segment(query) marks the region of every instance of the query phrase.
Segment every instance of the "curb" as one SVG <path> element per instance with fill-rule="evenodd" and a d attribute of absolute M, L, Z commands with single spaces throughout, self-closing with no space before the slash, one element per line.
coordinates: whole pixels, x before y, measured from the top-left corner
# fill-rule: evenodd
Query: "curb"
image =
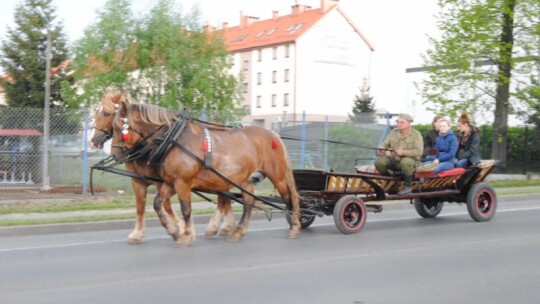
<path fill-rule="evenodd" d="M 62 233 L 83 232 L 124 229 L 132 229 L 134 225 L 134 219 L 125 219 L 123 220 L 99 221 L 94 222 L 74 223 L 67 223 L 21 226 L 0 227 L 0 237 L 9 236 L 17 236 L 38 235 Z M 399 209 L 412 208 L 409 200 L 399 200 L 395 201 L 382 201 L 383 210 L 394 210 Z M 254 210 L 251 217 L 252 220 L 268 220 L 268 216 L 266 212 L 258 210 Z M 193 217 L 194 224 L 208 224 L 211 215 L 198 215 Z M 146 227 L 161 227 L 158 218 L 146 218 L 145 223 Z M 504 197 L 504 201 L 511 201 L 514 199 L 519 199 L 528 194 L 509 194 L 507 195 L 501 195 L 498 197 Z M 270 219 L 284 218 L 284 213 L 278 212 L 272 213 Z M 235 216 L 238 220 L 240 214 L 235 212 Z"/>
<path fill-rule="evenodd" d="M 123 220 L 118 220 L 76 223 L 64 223 L 54 224 L 36 225 L 20 226 L 0 227 L 0 237 L 7 236 L 17 236 L 38 235 L 64 233 L 100 231 L 122 229 L 133 229 L 134 225 L 134 219 L 127 219 Z M 198 215 L 193 217 L 194 224 L 207 224 L 212 216 L 210 215 Z M 145 227 L 161 227 L 160 221 L 156 218 L 149 218 L 145 220 Z M 265 212 L 253 212 L 251 218 L 253 220 L 267 220 L 268 218 Z M 283 218 L 285 217 L 282 213 L 273 213 L 270 219 Z M 235 214 L 237 219 L 241 214 Z"/>

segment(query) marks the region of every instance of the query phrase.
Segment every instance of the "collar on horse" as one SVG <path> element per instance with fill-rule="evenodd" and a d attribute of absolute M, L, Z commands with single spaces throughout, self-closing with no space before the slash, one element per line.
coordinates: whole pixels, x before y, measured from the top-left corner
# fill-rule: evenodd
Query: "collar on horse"
<path fill-rule="evenodd" d="M 187 124 L 190 119 L 190 115 L 188 111 L 183 108 L 177 115 L 178 119 L 179 118 L 165 134 L 164 138 L 160 139 L 156 139 L 154 143 L 161 142 L 154 152 L 149 158 L 148 163 L 161 163 L 173 144 L 185 128 Z"/>

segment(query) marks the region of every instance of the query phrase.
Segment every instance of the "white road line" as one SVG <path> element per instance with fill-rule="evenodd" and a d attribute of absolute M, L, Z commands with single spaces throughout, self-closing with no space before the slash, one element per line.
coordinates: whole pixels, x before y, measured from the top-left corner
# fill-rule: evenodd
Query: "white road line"
<path fill-rule="evenodd" d="M 22 247 L 8 248 L 0 249 L 0 253 L 8 252 L 36 250 L 82 246 L 94 245 L 99 244 L 116 243 L 127 242 L 127 239 L 117 239 L 115 240 L 111 240 L 88 242 L 82 242 L 62 244 L 50 245 L 42 246 Z M 497 209 L 497 213 L 507 212 L 530 211 L 540 210 L 540 206 L 536 207 L 510 208 Z M 385 222 L 417 219 L 419 216 L 412 216 L 408 217 L 403 217 L 387 219 L 368 219 L 368 222 Z M 263 232 L 267 231 L 284 230 L 288 228 L 284 227 L 272 227 L 270 228 L 259 228 L 249 229 L 249 232 Z M 466 212 L 458 212 L 454 213 L 441 214 L 437 217 L 448 217 L 469 214 Z M 333 226 L 333 223 L 323 223 L 319 224 L 314 224 L 310 227 L 318 227 Z M 153 240 L 170 238 L 170 236 L 163 236 L 161 237 L 151 237 L 145 239 L 147 240 Z M 197 237 L 203 237 L 205 233 L 198 233 Z"/>

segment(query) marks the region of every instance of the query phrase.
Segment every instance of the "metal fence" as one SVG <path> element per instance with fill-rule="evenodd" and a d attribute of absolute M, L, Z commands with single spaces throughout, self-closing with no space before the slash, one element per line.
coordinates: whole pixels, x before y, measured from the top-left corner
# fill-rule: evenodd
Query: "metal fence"
<path fill-rule="evenodd" d="M 107 156 L 106 151 L 93 149 L 87 144 L 92 128 L 91 118 L 94 113 L 90 109 L 68 110 L 64 109 L 58 110 L 52 108 L 50 118 L 51 124 L 48 142 L 48 151 L 43 151 L 44 137 L 42 133 L 43 113 L 41 109 L 11 108 L 0 108 L 0 199 L 19 199 L 49 197 L 84 196 L 89 194 L 89 171 L 91 166 Z M 342 123 L 301 121 L 273 130 L 280 134 L 287 148 L 293 168 L 312 168 L 350 172 L 358 165 L 371 165 L 374 159 L 374 150 L 390 129 L 390 125 L 370 123 Z M 540 172 L 540 155 L 539 151 L 540 143 L 537 129 L 522 129 L 509 131 L 509 160 L 503 169 L 511 173 L 523 173 Z M 132 195 L 130 178 L 122 176 L 99 172 L 94 174 L 94 188 L 98 194 Z M 482 137 L 482 158 L 489 158 L 491 129 L 484 127 L 481 131 Z M 47 156 L 50 189 L 43 189 L 43 160 Z"/>

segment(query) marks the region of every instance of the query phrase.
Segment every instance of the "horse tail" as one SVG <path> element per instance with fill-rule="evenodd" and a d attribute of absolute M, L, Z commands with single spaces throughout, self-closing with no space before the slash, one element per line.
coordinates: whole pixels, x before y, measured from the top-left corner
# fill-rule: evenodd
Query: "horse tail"
<path fill-rule="evenodd" d="M 275 136 L 279 142 L 282 147 L 283 151 L 283 156 L 286 164 L 285 173 L 285 179 L 289 193 L 291 197 L 291 203 L 294 204 L 294 202 L 299 202 L 301 198 L 301 197 L 298 193 L 296 186 L 296 182 L 294 178 L 289 156 L 285 145 L 280 136 L 276 134 L 278 136 Z"/>

